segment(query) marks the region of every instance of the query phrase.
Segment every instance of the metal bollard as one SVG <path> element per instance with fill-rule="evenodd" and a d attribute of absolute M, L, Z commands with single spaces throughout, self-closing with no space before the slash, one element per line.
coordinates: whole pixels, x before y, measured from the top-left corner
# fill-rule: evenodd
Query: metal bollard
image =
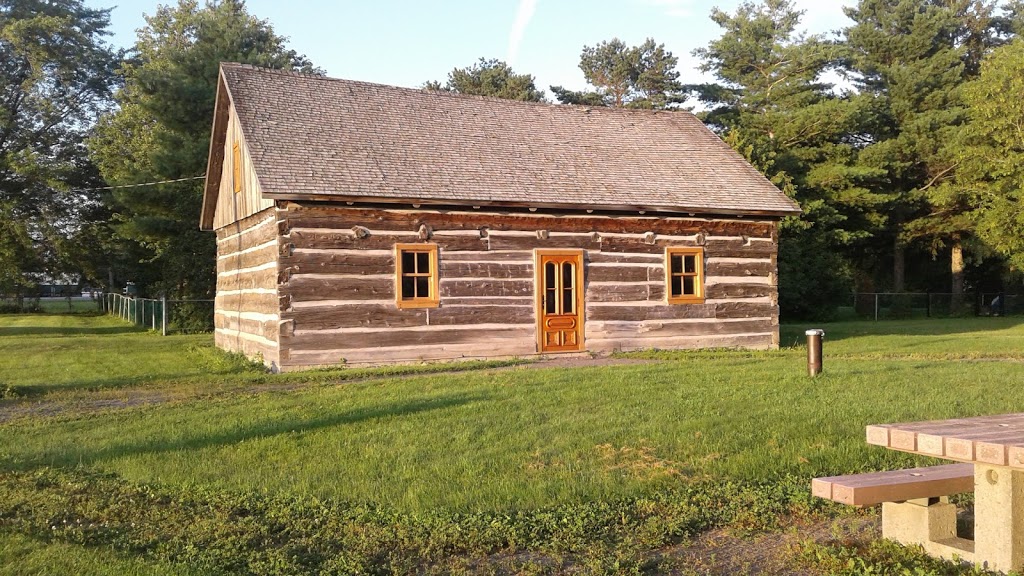
<path fill-rule="evenodd" d="M 806 330 L 807 342 L 808 370 L 808 375 L 814 377 L 821 373 L 823 365 L 822 342 L 825 332 L 820 329 Z"/>

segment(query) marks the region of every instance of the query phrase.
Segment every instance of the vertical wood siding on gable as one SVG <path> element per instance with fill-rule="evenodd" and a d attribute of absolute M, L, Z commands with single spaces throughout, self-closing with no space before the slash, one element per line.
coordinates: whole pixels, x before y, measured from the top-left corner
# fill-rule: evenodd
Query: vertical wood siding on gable
<path fill-rule="evenodd" d="M 285 369 L 340 363 L 368 363 L 530 355 L 537 353 L 533 255 L 534 248 L 582 248 L 585 252 L 586 351 L 605 351 L 650 348 L 770 348 L 778 345 L 776 230 L 775 222 L 719 219 L 565 216 L 414 210 L 363 209 L 282 202 L 276 213 L 280 231 L 281 367 Z M 441 303 L 440 308 L 400 310 L 395 304 L 393 245 L 425 241 L 439 245 Z M 707 302 L 696 305 L 668 305 L 665 298 L 664 246 L 704 246 Z"/>
<path fill-rule="evenodd" d="M 216 230 L 274 206 L 274 201 L 262 198 L 260 186 L 253 167 L 248 148 L 243 137 L 234 107 L 229 105 L 228 111 L 229 115 L 223 152 L 224 156 L 213 226 Z M 242 162 L 240 173 L 242 180 L 241 191 L 236 193 L 234 184 L 235 166 L 235 155 L 233 151 L 235 143 L 239 145 Z"/>

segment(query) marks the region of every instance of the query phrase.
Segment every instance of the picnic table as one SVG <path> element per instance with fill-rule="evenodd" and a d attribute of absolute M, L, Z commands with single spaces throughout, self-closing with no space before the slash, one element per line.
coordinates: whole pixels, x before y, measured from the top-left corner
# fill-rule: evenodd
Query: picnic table
<path fill-rule="evenodd" d="M 974 541 L 956 537 L 955 510 L 946 498 L 933 497 L 883 503 L 883 536 L 908 544 L 921 544 L 930 554 L 947 558 L 959 557 L 991 570 L 1008 571 L 1024 569 L 1024 413 L 897 424 L 867 426 L 867 443 L 891 449 L 973 465 L 973 488 L 975 496 Z M 945 466 L 948 475 L 955 466 Z"/>

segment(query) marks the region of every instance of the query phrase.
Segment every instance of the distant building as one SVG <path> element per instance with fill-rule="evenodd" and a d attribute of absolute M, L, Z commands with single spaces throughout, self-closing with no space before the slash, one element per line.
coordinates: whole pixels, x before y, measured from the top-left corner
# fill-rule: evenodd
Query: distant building
<path fill-rule="evenodd" d="M 545 105 L 400 88 L 229 64 L 222 64 L 200 227 L 217 233 L 216 343 L 284 370 L 341 363 L 371 363 L 659 348 L 772 348 L 778 346 L 777 225 L 781 217 L 800 212 L 796 205 L 689 113 Z"/>

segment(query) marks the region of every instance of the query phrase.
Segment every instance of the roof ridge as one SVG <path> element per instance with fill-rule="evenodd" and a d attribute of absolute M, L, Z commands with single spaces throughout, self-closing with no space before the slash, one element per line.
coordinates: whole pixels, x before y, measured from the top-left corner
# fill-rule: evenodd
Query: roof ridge
<path fill-rule="evenodd" d="M 294 70 L 278 69 L 249 64 L 233 62 L 222 62 L 220 66 L 230 68 L 239 68 L 258 72 L 289 76 L 318 81 L 332 82 L 422 94 L 427 94 L 456 99 L 496 102 L 513 105 L 537 106 L 550 108 L 582 110 L 587 113 L 594 111 L 604 114 L 619 114 L 645 116 L 655 116 L 665 114 L 680 114 L 697 119 L 691 111 L 682 108 L 672 109 L 647 109 L 590 105 L 568 104 L 544 101 L 538 102 L 497 97 L 466 94 L 444 90 L 432 90 L 425 87 L 416 88 L 373 82 L 335 77 Z"/>

